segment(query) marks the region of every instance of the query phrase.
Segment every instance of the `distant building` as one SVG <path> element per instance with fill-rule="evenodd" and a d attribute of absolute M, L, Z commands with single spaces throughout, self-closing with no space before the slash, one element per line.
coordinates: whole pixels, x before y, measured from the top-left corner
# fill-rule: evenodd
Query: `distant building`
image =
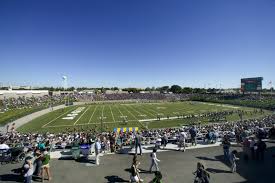
<path fill-rule="evenodd" d="M 0 90 L 0 99 L 9 98 L 27 97 L 41 97 L 49 95 L 49 91 L 47 90 Z"/>
<path fill-rule="evenodd" d="M 106 89 L 105 94 L 128 94 L 128 91 L 116 90 L 107 90 Z"/>
<path fill-rule="evenodd" d="M 95 90 L 83 90 L 77 93 L 81 94 L 94 94 L 95 92 Z"/>
<path fill-rule="evenodd" d="M 52 93 L 53 97 L 55 95 L 64 95 L 73 94 L 76 92 L 72 91 L 53 91 Z"/>
<path fill-rule="evenodd" d="M 155 94 L 160 94 L 160 91 L 150 91 L 150 93 Z"/>

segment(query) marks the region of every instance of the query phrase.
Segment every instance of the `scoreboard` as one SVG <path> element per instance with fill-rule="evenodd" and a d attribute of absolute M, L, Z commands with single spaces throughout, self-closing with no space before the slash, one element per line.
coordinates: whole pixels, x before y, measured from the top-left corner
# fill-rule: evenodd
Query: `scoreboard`
<path fill-rule="evenodd" d="M 241 79 L 241 91 L 244 92 L 258 92 L 262 90 L 262 83 L 263 77 L 256 77 L 254 78 L 245 78 Z"/>

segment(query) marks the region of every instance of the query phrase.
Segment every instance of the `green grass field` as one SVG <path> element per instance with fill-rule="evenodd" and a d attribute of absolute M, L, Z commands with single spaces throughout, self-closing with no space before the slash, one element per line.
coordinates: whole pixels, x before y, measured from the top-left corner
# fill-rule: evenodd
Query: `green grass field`
<path fill-rule="evenodd" d="M 88 130 L 92 129 L 99 130 L 103 127 L 103 130 L 112 130 L 116 127 L 138 127 L 143 129 L 148 128 L 180 127 L 180 126 L 198 122 L 197 118 L 186 119 L 182 118 L 178 119 L 179 115 L 199 114 L 209 112 L 213 112 L 229 110 L 238 110 L 253 111 L 253 108 L 239 107 L 227 105 L 195 102 L 169 102 L 164 103 L 131 103 L 125 104 L 121 103 L 109 104 L 93 104 L 78 106 L 72 106 L 52 112 L 35 119 L 34 120 L 19 128 L 19 131 L 26 132 L 63 132 L 70 129 L 70 130 L 75 129 Z M 236 113 L 227 117 L 229 121 L 239 120 L 239 117 Z M 249 118 L 262 117 L 259 113 L 255 114 L 249 114 L 243 117 L 245 119 Z M 209 122 L 208 119 L 199 119 L 201 123 L 205 123 Z M 66 117 L 73 117 L 75 112 L 77 115 L 72 119 L 62 119 Z M 158 116 L 162 118 L 160 121 L 156 120 Z M 265 115 L 270 112 L 265 111 Z M 103 126 L 100 125 L 102 119 Z M 170 119 L 166 119 L 168 115 Z"/>

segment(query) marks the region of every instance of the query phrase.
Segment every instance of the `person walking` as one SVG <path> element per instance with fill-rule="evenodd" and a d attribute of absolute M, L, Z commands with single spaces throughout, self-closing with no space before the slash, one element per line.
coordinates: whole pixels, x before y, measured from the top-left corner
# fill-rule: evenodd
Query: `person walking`
<path fill-rule="evenodd" d="M 178 151 L 182 151 L 181 150 L 183 147 L 183 152 L 185 152 L 185 148 L 186 144 L 185 143 L 187 136 L 188 135 L 184 132 L 181 132 L 179 136 L 179 147 Z"/>
<path fill-rule="evenodd" d="M 236 157 L 237 153 L 237 151 L 235 150 L 233 150 L 230 155 L 231 170 L 232 173 L 235 173 L 236 171 L 236 161 L 240 159 Z"/>
<path fill-rule="evenodd" d="M 99 165 L 100 163 L 99 155 L 100 153 L 101 147 L 101 143 L 100 145 L 99 139 L 97 139 L 95 145 L 95 153 L 96 161 L 96 165 Z"/>
<path fill-rule="evenodd" d="M 195 176 L 195 178 L 194 183 L 209 183 L 210 176 L 208 172 L 205 170 L 205 166 L 200 162 L 197 163 L 197 168 L 195 172 L 193 173 Z"/>
<path fill-rule="evenodd" d="M 151 183 L 162 183 L 162 175 L 160 171 L 156 171 L 155 174 L 155 176 L 152 181 L 148 182 Z"/>
<path fill-rule="evenodd" d="M 229 160 L 229 154 L 231 143 L 229 141 L 227 136 L 225 136 L 223 141 L 222 142 L 223 149 L 224 153 L 224 160 Z"/>
<path fill-rule="evenodd" d="M 143 182 L 143 181 L 140 177 L 138 166 L 141 164 L 137 161 L 137 157 L 135 154 L 133 160 L 130 170 L 130 181 L 128 182 L 135 183 Z"/>
<path fill-rule="evenodd" d="M 150 155 L 151 159 L 151 163 L 150 170 L 149 170 L 152 174 L 152 169 L 155 165 L 156 168 L 156 171 L 159 171 L 158 161 L 159 162 L 161 161 L 158 159 L 156 154 L 157 150 L 158 149 L 154 148 L 152 153 Z"/>
<path fill-rule="evenodd" d="M 261 139 L 260 138 L 257 144 L 256 157 L 257 160 L 262 160 L 263 162 L 264 158 L 264 154 L 266 149 L 266 143 Z"/>
<path fill-rule="evenodd" d="M 27 157 L 25 160 L 25 162 L 23 166 L 24 179 L 24 183 L 30 183 L 32 182 L 33 168 L 32 159 L 31 157 Z"/>
<path fill-rule="evenodd" d="M 42 175 L 42 183 L 44 180 L 44 171 L 45 171 L 48 177 L 48 181 L 51 181 L 52 177 L 51 178 L 50 167 L 49 163 L 50 161 L 50 154 L 46 151 L 43 152 L 42 163 L 42 173 L 41 171 Z"/>

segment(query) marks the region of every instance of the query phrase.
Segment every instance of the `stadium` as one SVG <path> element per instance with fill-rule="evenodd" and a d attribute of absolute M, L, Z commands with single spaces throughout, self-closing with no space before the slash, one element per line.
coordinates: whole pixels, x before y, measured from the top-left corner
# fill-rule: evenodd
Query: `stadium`
<path fill-rule="evenodd" d="M 62 0 L 37 1 L 33 0 L 20 1 L 1 0 L 0 5 L 0 137 L 0 182 L 7 183 L 19 182 L 28 183 L 44 182 L 55 183 L 89 182 L 94 183 L 119 183 L 123 182 L 140 183 L 265 183 L 274 182 L 275 147 L 275 129 L 274 54 L 275 46 L 274 42 L 275 18 L 274 2 L 268 1 L 189 1 L 141 0 L 137 1 L 117 0 L 86 1 Z"/>

